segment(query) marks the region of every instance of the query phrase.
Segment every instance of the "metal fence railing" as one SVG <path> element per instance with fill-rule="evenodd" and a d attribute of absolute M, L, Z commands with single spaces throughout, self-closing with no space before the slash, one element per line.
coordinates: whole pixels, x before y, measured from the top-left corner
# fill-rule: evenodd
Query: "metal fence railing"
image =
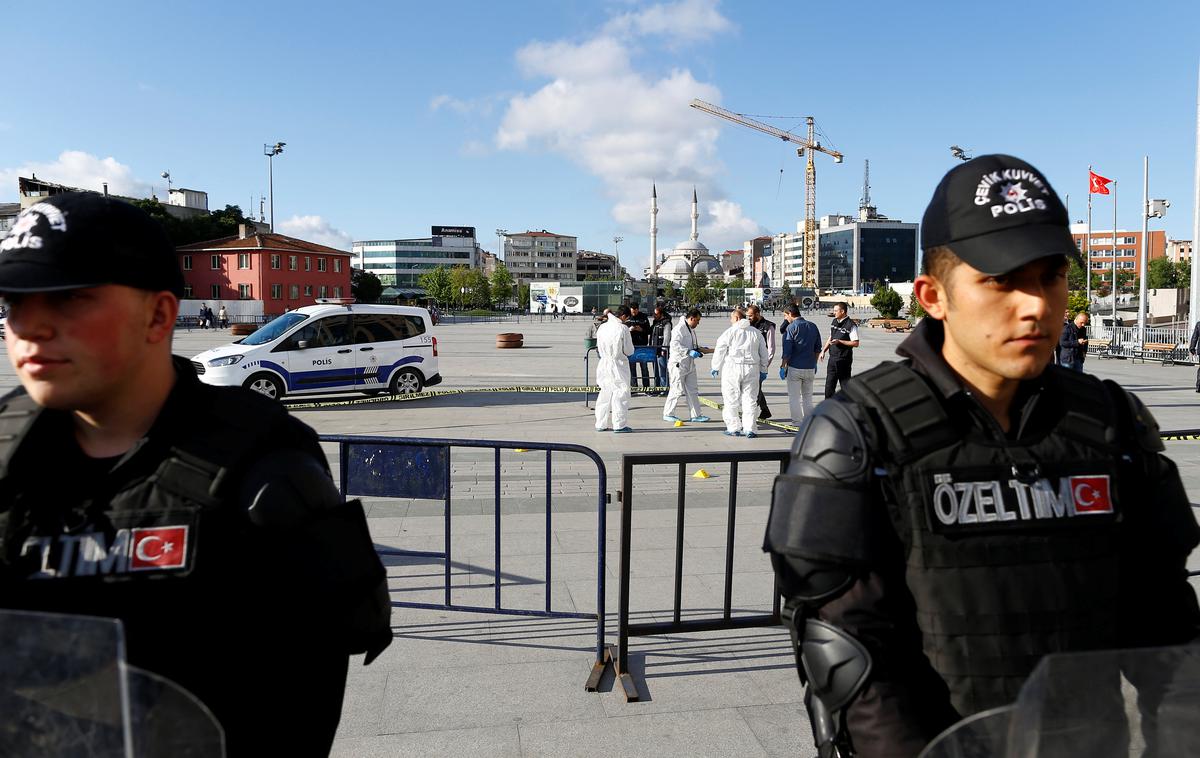
<path fill-rule="evenodd" d="M 604 659 L 607 473 L 605 463 L 595 451 L 581 445 L 493 440 L 445 439 L 342 435 L 321 435 L 321 441 L 338 444 L 339 482 L 341 493 L 347 497 L 408 498 L 443 501 L 443 551 L 423 551 L 376 547 L 381 555 L 415 556 L 440 559 L 444 562 L 442 603 L 394 601 L 393 606 L 555 618 L 595 619 L 596 624 L 596 648 L 593 678 L 598 682 Z M 596 497 L 597 538 L 596 613 L 554 610 L 552 599 L 553 492 L 555 452 L 582 455 L 594 464 L 597 478 Z M 501 450 L 545 451 L 545 484 L 544 607 L 539 610 L 506 607 L 502 596 L 502 568 L 503 562 L 501 488 L 503 478 Z M 494 456 L 494 601 L 491 607 L 458 604 L 454 602 L 451 577 L 453 556 L 452 541 L 453 532 L 451 467 L 453 449 L 493 450 Z"/>
<path fill-rule="evenodd" d="M 647 454 L 624 455 L 622 459 L 622 484 L 618 496 L 621 503 L 620 549 L 618 616 L 618 638 L 616 648 L 608 650 L 604 662 L 613 664 L 627 701 L 635 701 L 640 697 L 628 664 L 629 637 L 774 626 L 781 624 L 779 591 L 773 591 L 772 613 L 732 616 L 732 597 L 734 550 L 738 495 L 738 468 L 740 463 L 777 462 L 782 473 L 790 458 L 790 450 L 774 451 Z M 673 604 L 671 621 L 633 623 L 630 619 L 630 595 L 632 524 L 634 500 L 634 474 L 637 467 L 672 465 L 678 466 L 677 474 Z M 687 472 L 687 464 L 729 464 L 726 525 L 723 601 L 721 616 L 683 620 L 682 615 L 682 596 Z"/>

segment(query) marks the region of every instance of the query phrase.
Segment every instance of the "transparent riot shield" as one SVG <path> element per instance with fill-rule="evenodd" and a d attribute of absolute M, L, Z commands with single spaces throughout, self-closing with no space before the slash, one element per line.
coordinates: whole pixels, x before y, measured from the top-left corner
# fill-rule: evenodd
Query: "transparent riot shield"
<path fill-rule="evenodd" d="M 183 688 L 163 678 L 126 664 L 123 629 L 119 621 L 105 618 L 0 610 L 0 756 L 135 758 L 146 756 L 180 756 L 184 758 L 218 758 L 224 755 L 224 733 L 207 708 Z"/>
<path fill-rule="evenodd" d="M 1063 758 L 1086 755 L 1090 758 L 1164 758 L 1168 756 L 1200 756 L 1200 645 L 1182 647 L 1058 654 L 1045 657 L 1024 684 L 1015 704 L 977 714 L 955 725 L 932 742 L 922 753 L 921 758 Z"/>

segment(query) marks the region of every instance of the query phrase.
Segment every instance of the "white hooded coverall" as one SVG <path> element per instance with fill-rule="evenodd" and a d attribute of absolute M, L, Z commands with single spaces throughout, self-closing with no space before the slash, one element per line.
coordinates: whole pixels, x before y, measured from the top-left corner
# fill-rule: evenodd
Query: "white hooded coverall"
<path fill-rule="evenodd" d="M 699 345 L 694 331 L 684 318 L 680 323 L 673 329 L 669 348 L 668 361 L 669 392 L 663 410 L 663 416 L 674 416 L 680 397 L 685 397 L 690 415 L 688 419 L 702 416 L 694 360 L 688 353 L 693 350 L 699 350 Z"/>
<path fill-rule="evenodd" d="M 599 430 L 607 429 L 610 412 L 613 430 L 626 427 L 630 398 L 630 375 L 628 358 L 634 353 L 634 347 L 629 330 L 615 314 L 609 314 L 608 320 L 596 330 L 597 350 L 600 357 L 596 372 L 596 379 L 599 391 L 595 409 L 596 420 L 595 427 Z"/>
<path fill-rule="evenodd" d="M 770 357 L 763 335 L 744 318 L 731 325 L 717 341 L 713 355 L 712 369 L 720 371 L 723 401 L 722 416 L 728 432 L 757 433 L 757 395 L 760 384 L 759 374 L 768 370 Z"/>

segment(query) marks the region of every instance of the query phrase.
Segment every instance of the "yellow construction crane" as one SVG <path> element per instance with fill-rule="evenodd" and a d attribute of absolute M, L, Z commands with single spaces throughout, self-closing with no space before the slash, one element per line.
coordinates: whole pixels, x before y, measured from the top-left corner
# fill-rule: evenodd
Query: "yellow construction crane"
<path fill-rule="evenodd" d="M 842 153 L 822 147 L 816 140 L 814 118 L 810 116 L 805 117 L 807 126 L 807 139 L 698 99 L 693 99 L 689 106 L 710 114 L 798 145 L 797 156 L 805 157 L 807 149 L 804 236 L 803 287 L 816 288 L 817 252 L 816 205 L 816 181 L 814 153 L 821 152 L 832 156 L 835 163 L 841 163 L 844 157 Z"/>

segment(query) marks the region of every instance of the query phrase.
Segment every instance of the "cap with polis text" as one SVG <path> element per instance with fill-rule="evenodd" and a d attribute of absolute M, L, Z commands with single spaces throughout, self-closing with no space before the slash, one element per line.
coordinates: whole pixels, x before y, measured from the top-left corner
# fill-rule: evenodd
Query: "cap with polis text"
<path fill-rule="evenodd" d="M 938 185 L 924 214 L 921 231 L 922 250 L 947 245 L 955 255 L 980 272 L 991 275 L 1005 274 L 1039 258 L 1055 255 L 1064 255 L 1078 259 L 1079 253 L 1070 231 L 1067 210 L 1043 174 L 1028 163 L 1012 156 L 995 154 L 981 156 L 957 166 L 946 174 Z"/>
<path fill-rule="evenodd" d="M 182 298 L 184 282 L 174 248 L 161 225 L 142 210 L 124 201 L 94 193 L 75 192 L 53 195 L 23 210 L 17 217 L 8 237 L 0 241 L 0 294 L 64 290 L 111 284 L 119 284 L 152 291 L 169 291 Z"/>

